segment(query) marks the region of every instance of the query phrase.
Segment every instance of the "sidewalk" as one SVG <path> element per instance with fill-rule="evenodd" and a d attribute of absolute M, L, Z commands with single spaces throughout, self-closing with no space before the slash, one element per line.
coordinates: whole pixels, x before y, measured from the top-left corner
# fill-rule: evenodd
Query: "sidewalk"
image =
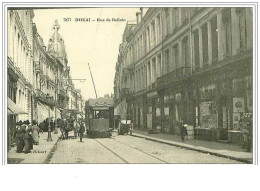
<path fill-rule="evenodd" d="M 48 133 L 49 132 L 44 132 L 42 135 L 40 132 L 39 145 L 35 145 L 34 144 L 32 152 L 27 154 L 23 153 L 17 153 L 16 150 L 16 146 L 11 148 L 11 149 L 8 153 L 8 164 L 41 164 L 46 163 L 49 157 L 49 156 L 57 143 L 61 134 L 59 130 L 58 129 L 58 134 L 51 133 L 52 137 L 52 141 L 47 141 Z"/>
<path fill-rule="evenodd" d="M 166 134 L 148 134 L 148 132 L 143 130 L 136 130 L 136 128 L 133 132 L 133 136 L 144 138 L 148 140 L 154 141 L 171 145 L 179 147 L 197 151 L 214 155 L 239 161 L 241 162 L 250 163 L 251 165 L 253 156 L 252 152 L 247 152 L 240 147 L 240 146 L 227 143 L 222 143 L 210 141 L 206 141 L 194 139 L 188 139 L 190 140 L 185 139 L 185 142 L 182 142 L 180 136 L 176 135 Z"/>

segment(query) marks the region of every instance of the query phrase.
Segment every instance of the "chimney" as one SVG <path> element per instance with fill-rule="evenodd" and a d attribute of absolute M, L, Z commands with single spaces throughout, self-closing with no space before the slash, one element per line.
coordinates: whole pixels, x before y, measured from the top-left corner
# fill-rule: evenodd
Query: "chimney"
<path fill-rule="evenodd" d="M 140 12 L 138 12 L 136 13 L 136 17 L 137 25 L 140 21 L 139 18 Z"/>
<path fill-rule="evenodd" d="M 44 50 L 45 52 L 46 50 L 46 46 L 42 46 L 42 47 Z"/>
<path fill-rule="evenodd" d="M 143 18 L 143 8 L 140 8 L 141 18 L 140 20 L 144 19 Z"/>

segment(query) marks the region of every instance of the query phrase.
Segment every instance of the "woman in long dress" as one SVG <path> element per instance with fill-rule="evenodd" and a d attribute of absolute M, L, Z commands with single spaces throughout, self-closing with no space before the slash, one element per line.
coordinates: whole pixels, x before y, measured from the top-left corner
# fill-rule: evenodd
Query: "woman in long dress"
<path fill-rule="evenodd" d="M 16 130 L 15 128 L 14 136 L 16 140 L 17 149 L 17 153 L 19 153 L 23 152 L 24 145 L 23 134 L 24 133 L 22 127 L 21 129 L 22 121 L 20 121 L 16 123 Z"/>
<path fill-rule="evenodd" d="M 34 145 L 38 145 L 39 143 L 39 133 L 40 129 L 37 125 L 37 124 L 35 120 L 33 120 L 32 133 L 33 143 Z"/>
<path fill-rule="evenodd" d="M 29 120 L 25 120 L 27 121 L 24 121 L 22 126 L 25 130 L 24 137 L 24 143 L 25 143 L 24 147 L 24 151 L 27 155 L 27 153 L 31 153 L 29 152 L 33 149 L 32 138 L 32 128 L 30 124 Z"/>

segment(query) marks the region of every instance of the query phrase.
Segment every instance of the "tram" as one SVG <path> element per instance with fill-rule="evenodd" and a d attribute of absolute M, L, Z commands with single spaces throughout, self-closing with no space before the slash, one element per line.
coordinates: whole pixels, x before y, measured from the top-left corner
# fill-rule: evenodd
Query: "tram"
<path fill-rule="evenodd" d="M 90 99 L 86 101 L 85 106 L 85 120 L 87 132 L 87 135 L 92 138 L 111 137 L 114 125 L 114 113 L 113 98 L 98 98 L 94 99 Z"/>

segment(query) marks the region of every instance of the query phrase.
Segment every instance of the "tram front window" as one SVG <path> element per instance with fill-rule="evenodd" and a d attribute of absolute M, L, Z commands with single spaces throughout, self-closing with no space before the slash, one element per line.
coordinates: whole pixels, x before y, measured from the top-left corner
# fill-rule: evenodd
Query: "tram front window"
<path fill-rule="evenodd" d="M 96 119 L 105 118 L 105 119 L 109 118 L 109 112 L 105 110 L 100 110 L 102 111 L 94 111 L 94 119 Z"/>

